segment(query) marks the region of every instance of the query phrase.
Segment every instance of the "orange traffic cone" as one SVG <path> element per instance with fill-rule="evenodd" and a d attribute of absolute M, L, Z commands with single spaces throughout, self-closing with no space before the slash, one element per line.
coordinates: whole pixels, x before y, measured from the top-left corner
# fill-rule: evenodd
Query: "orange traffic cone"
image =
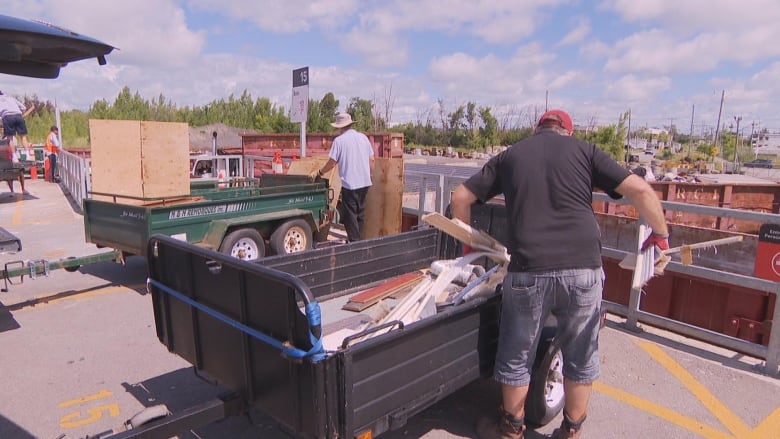
<path fill-rule="evenodd" d="M 37 180 L 38 176 L 37 167 L 37 165 L 33 165 L 30 169 L 30 179 L 33 180 Z"/>
<path fill-rule="evenodd" d="M 283 167 L 283 163 L 281 155 L 281 153 L 277 152 L 274 155 L 272 162 L 272 169 L 274 174 L 281 174 L 284 172 Z"/>

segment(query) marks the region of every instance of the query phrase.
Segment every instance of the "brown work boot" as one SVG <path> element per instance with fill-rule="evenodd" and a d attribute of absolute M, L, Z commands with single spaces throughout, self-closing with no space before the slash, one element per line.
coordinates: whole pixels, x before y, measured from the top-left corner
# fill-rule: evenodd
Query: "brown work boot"
<path fill-rule="evenodd" d="M 525 426 L 524 425 L 517 429 L 511 421 L 513 420 L 522 422 L 522 419 L 518 419 L 509 413 L 501 409 L 499 415 L 495 417 L 484 417 L 478 420 L 476 427 L 476 432 L 479 439 L 524 439 Z"/>
<path fill-rule="evenodd" d="M 552 437 L 555 439 L 580 439 L 581 437 L 582 425 L 587 416 L 585 415 L 577 422 L 572 421 L 564 410 L 563 415 L 563 420 L 560 427 L 553 433 Z"/>

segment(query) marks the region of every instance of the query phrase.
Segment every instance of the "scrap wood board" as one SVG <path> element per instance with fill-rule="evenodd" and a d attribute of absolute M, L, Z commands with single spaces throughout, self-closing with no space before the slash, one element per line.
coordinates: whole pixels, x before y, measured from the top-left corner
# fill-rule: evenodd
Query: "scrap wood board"
<path fill-rule="evenodd" d="M 350 297 L 348 302 L 341 308 L 345 310 L 356 311 L 361 311 L 373 305 L 382 299 L 390 296 L 418 282 L 423 277 L 423 272 L 419 271 L 415 271 L 391 279 L 381 284 L 369 289 L 365 290 Z"/>
<path fill-rule="evenodd" d="M 505 252 L 506 248 L 498 241 L 489 235 L 477 229 L 474 229 L 470 226 L 457 219 L 450 219 L 436 212 L 423 215 L 422 219 L 426 222 L 448 234 L 458 240 L 476 249 L 481 250 L 483 249 L 493 251 Z"/>
<path fill-rule="evenodd" d="M 376 157 L 373 169 L 371 174 L 372 184 L 366 196 L 365 207 L 365 217 L 363 233 L 363 238 L 367 239 L 401 233 L 402 219 L 404 176 L 403 158 L 394 158 Z"/>
<path fill-rule="evenodd" d="M 186 123 L 163 122 L 128 120 L 111 120 L 89 119 L 91 154 L 91 169 L 92 191 L 141 198 L 161 198 L 186 196 L 190 194 L 189 161 L 189 129 Z M 128 198 L 121 201 L 127 204 L 138 204 L 144 202 Z M 96 196 L 93 198 L 111 201 L 109 197 Z"/>

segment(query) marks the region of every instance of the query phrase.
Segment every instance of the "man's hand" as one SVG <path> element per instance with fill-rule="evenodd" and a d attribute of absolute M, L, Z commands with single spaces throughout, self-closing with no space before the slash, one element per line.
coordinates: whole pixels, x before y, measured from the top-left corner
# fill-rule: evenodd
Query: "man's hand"
<path fill-rule="evenodd" d="M 641 249 L 643 251 L 653 245 L 657 246 L 660 250 L 664 251 L 669 249 L 668 239 L 669 235 L 658 234 L 654 232 L 643 242 Z"/>

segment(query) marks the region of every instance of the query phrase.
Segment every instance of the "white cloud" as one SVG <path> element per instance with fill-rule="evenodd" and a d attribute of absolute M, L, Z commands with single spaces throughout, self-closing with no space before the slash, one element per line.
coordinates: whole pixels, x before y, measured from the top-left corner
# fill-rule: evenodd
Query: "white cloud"
<path fill-rule="evenodd" d="M 576 21 L 575 27 L 571 30 L 558 42 L 556 46 L 564 46 L 576 44 L 581 42 L 589 35 L 591 31 L 591 27 L 590 22 L 587 18 L 581 17 Z"/>
<path fill-rule="evenodd" d="M 775 0 L 683 0 L 604 0 L 601 5 L 618 13 L 625 21 L 635 23 L 653 23 L 662 24 L 678 32 L 694 33 L 699 32 L 710 32 L 714 29 L 733 29 L 733 33 L 758 26 L 775 25 L 780 19 L 780 3 Z"/>
<path fill-rule="evenodd" d="M 666 77 L 640 78 L 633 75 L 627 75 L 611 82 L 606 88 L 604 95 L 606 99 L 614 99 L 629 103 L 650 100 L 659 93 L 668 90 L 671 83 L 670 78 Z"/>
<path fill-rule="evenodd" d="M 218 0 L 187 0 L 187 4 L 195 9 L 227 16 L 235 20 L 245 20 L 253 23 L 263 30 L 279 33 L 293 33 L 307 31 L 317 27 L 330 28 L 340 25 L 346 20 L 350 19 L 359 8 L 362 3 L 358 0 L 297 0 L 275 1 Z"/>

